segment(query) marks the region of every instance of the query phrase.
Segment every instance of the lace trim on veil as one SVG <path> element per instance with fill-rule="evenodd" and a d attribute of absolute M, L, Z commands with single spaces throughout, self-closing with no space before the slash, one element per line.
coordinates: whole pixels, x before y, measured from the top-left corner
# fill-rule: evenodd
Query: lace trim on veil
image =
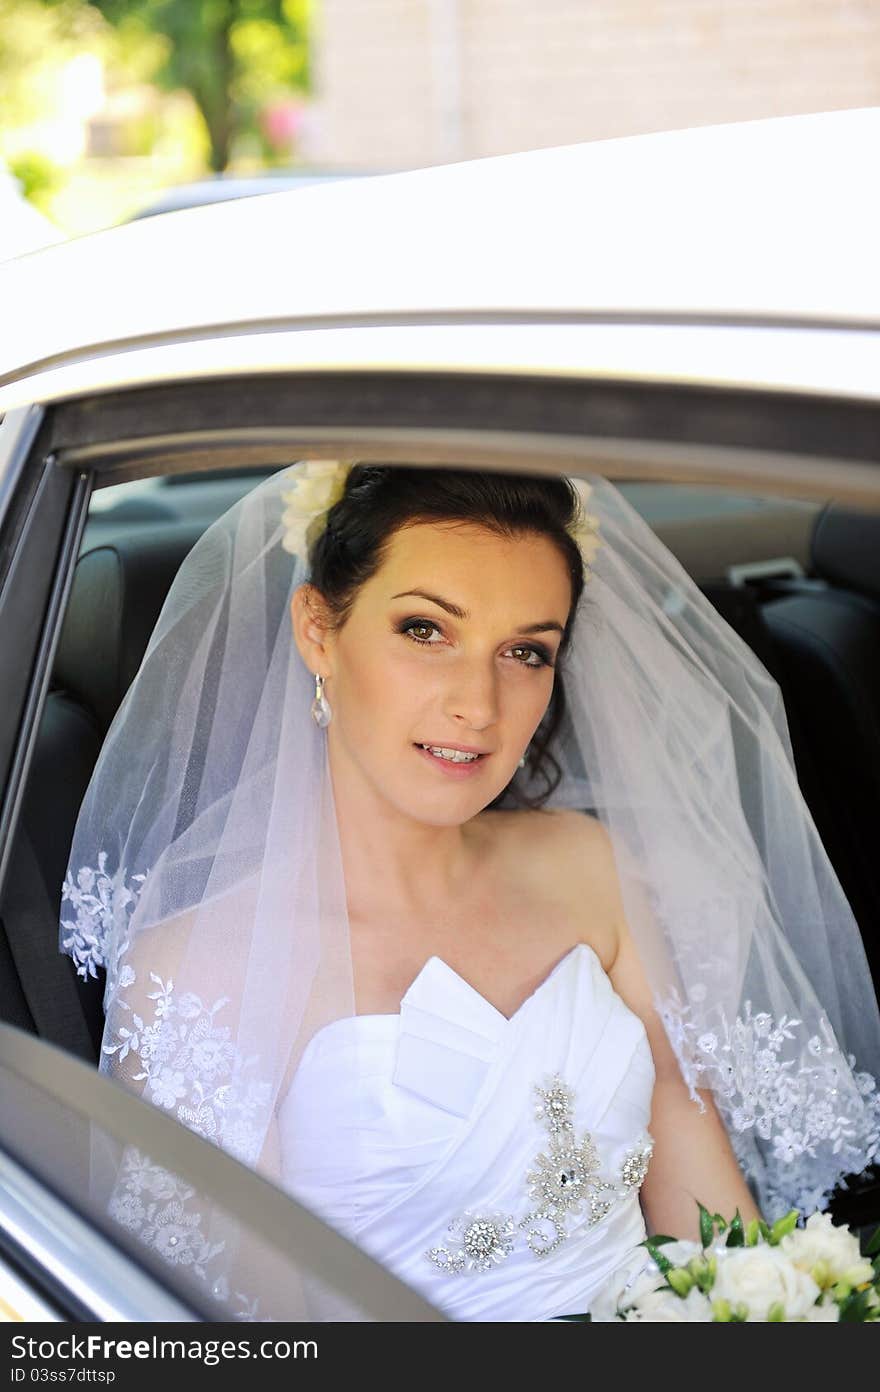
<path fill-rule="evenodd" d="M 119 922 L 128 923 L 147 877 L 145 873 L 128 876 L 125 867 L 112 876 L 106 871 L 107 851 L 100 851 L 97 867 L 84 866 L 79 868 L 74 879 L 69 874 L 62 884 L 62 929 L 67 930 L 67 935 L 62 937 L 61 948 L 72 957 L 78 974 L 85 980 L 96 978 L 98 968 L 110 970 L 111 965 L 106 958 L 106 946 L 115 924 Z M 123 931 L 117 957 L 122 958 L 129 942 L 128 933 Z M 63 917 L 63 906 L 69 902 L 75 915 L 73 919 Z"/>
<path fill-rule="evenodd" d="M 698 1101 L 697 1088 L 711 1089 L 725 1122 L 737 1158 L 747 1177 L 768 1182 L 761 1150 L 767 1146 L 776 1162 L 777 1183 L 764 1190 L 768 1219 L 773 1219 L 796 1207 L 808 1213 L 824 1207 L 837 1185 L 871 1165 L 880 1154 L 880 1095 L 873 1075 L 855 1071 L 856 1059 L 851 1055 L 844 1059 L 826 1016 L 819 1018 L 817 1033 L 809 1034 L 802 1021 L 761 1011 L 753 1013 L 751 1001 L 746 1001 L 744 1012 L 731 1021 L 720 1007 L 715 1010 L 713 1029 L 694 1023 L 692 1010 L 674 990 L 656 1004 L 692 1095 Z"/>
<path fill-rule="evenodd" d="M 149 1020 L 132 1008 L 122 992 L 139 981 L 135 969 L 124 960 L 131 945 L 129 923 L 148 875 L 108 874 L 106 852 L 99 853 L 97 867 L 84 867 L 63 882 L 62 902 L 70 904 L 74 917 L 61 920 L 66 933 L 62 945 L 75 961 L 78 976 L 96 978 L 99 967 L 107 970 L 107 1001 L 123 1019 L 105 1031 L 100 1069 L 119 1076 L 126 1061 L 128 1082 L 143 1084 L 143 1096 L 152 1104 L 170 1112 L 186 1127 L 254 1168 L 259 1157 L 263 1133 L 254 1120 L 263 1113 L 271 1095 L 270 1083 L 259 1075 L 259 1058 L 243 1056 L 231 1041 L 232 1028 L 220 1021 L 230 998 L 222 997 L 208 1005 L 194 992 L 177 993 L 173 982 L 150 970 L 149 979 L 155 988 L 145 994 L 153 1004 Z M 225 1304 L 235 1320 L 259 1320 L 259 1298 L 229 1288 L 227 1239 L 212 1236 L 230 1221 L 206 1211 L 197 1202 L 197 1191 L 179 1176 L 129 1144 L 124 1148 L 106 1208 L 108 1215 L 169 1264 L 185 1268 L 207 1286 L 214 1299 Z M 112 958 L 106 952 L 116 924 L 122 925 Z"/>

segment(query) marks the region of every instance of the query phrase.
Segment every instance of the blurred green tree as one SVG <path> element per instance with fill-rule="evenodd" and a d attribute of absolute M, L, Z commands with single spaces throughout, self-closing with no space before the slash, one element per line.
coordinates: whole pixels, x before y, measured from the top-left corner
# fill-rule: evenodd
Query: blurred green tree
<path fill-rule="evenodd" d="M 204 117 L 209 136 L 211 169 L 219 172 L 228 166 L 236 136 L 257 129 L 260 112 L 268 101 L 310 89 L 308 38 L 313 0 L 90 0 L 113 26 L 131 35 L 139 29 L 164 38 L 165 55 L 152 80 L 169 89 L 187 89 Z"/>

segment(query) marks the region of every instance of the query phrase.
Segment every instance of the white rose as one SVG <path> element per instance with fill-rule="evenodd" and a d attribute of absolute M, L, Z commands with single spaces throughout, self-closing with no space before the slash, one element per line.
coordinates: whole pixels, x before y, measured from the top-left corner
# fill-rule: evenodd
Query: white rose
<path fill-rule="evenodd" d="M 578 543 L 587 564 L 591 564 L 601 544 L 599 518 L 585 509 L 573 527 L 573 534 Z"/>
<path fill-rule="evenodd" d="M 839 1318 L 839 1308 L 834 1300 L 827 1300 L 810 1308 L 806 1313 L 805 1318 L 807 1322 L 837 1322 Z"/>
<path fill-rule="evenodd" d="M 330 496 L 341 475 L 343 480 L 348 467 L 337 461 L 307 460 L 296 464 L 291 471 L 293 486 L 290 490 L 281 494 L 283 500 L 298 510 L 320 504 L 321 500 Z"/>
<path fill-rule="evenodd" d="M 626 1322 L 712 1322 L 713 1316 L 710 1300 L 694 1286 L 683 1299 L 667 1288 L 644 1294 L 626 1314 Z"/>
<path fill-rule="evenodd" d="M 618 1310 L 628 1310 L 634 1306 L 642 1307 L 642 1301 L 658 1292 L 665 1297 L 670 1296 L 679 1304 L 683 1303 L 679 1296 L 670 1291 L 656 1264 L 641 1248 L 615 1271 L 589 1306 L 592 1322 L 616 1321 Z M 684 1265 L 694 1256 L 702 1253 L 701 1244 L 690 1240 L 677 1240 L 661 1246 L 662 1254 L 676 1266 Z M 689 1320 L 698 1317 L 690 1313 L 680 1313 L 673 1316 L 677 1320 Z M 658 1308 L 655 1302 L 649 1300 L 648 1309 Z M 686 1308 L 693 1311 L 695 1301 Z M 663 1314 L 662 1319 L 674 1318 Z M 638 1314 L 632 1317 L 638 1319 L 643 1317 Z"/>
<path fill-rule="evenodd" d="M 279 495 L 286 506 L 282 515 L 282 525 L 285 529 L 282 544 L 283 548 L 294 555 L 304 552 L 308 528 L 313 518 L 328 511 L 343 494 L 350 466 L 337 461 L 307 460 L 297 464 L 292 472 L 293 487 Z"/>
<path fill-rule="evenodd" d="M 600 523 L 597 515 L 589 511 L 587 504 L 592 492 L 592 486 L 582 480 L 572 480 L 580 502 L 579 514 L 572 528 L 572 534 L 580 546 L 584 559 L 588 565 L 592 563 L 601 544 L 600 535 Z"/>
<path fill-rule="evenodd" d="M 651 1292 L 664 1283 L 656 1265 L 641 1249 L 631 1257 L 609 1277 L 605 1284 L 589 1305 L 589 1311 L 593 1322 L 607 1322 L 616 1320 L 618 1308 L 629 1305 L 641 1296 Z"/>
<path fill-rule="evenodd" d="M 779 1248 L 762 1244 L 757 1246 L 729 1249 L 719 1258 L 716 1278 L 712 1291 L 713 1300 L 727 1300 L 733 1308 L 742 1303 L 748 1308 L 749 1322 L 764 1322 L 772 1305 L 782 1305 L 786 1321 L 796 1320 L 806 1316 L 820 1294 L 818 1285 L 807 1273 L 797 1268 Z"/>
<path fill-rule="evenodd" d="M 861 1256 L 857 1237 L 845 1227 L 834 1226 L 830 1214 L 824 1212 L 811 1214 L 804 1229 L 796 1229 L 781 1240 L 778 1248 L 802 1271 L 810 1272 L 820 1263 L 824 1263 L 830 1274 L 829 1284 L 844 1278 L 853 1286 L 872 1279 L 873 1271 L 871 1264 Z"/>

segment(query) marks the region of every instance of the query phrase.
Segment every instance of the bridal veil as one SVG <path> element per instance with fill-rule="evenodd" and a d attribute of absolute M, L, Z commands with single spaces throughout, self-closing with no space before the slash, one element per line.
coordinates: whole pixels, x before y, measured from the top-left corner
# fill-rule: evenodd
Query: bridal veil
<path fill-rule="evenodd" d="M 766 1216 L 823 1205 L 837 1182 L 869 1165 L 880 1145 L 880 1019 L 859 929 L 798 787 L 783 702 L 776 682 L 613 484 L 597 475 L 585 480 L 601 537 L 561 670 L 568 710 L 552 750 L 561 775 L 545 806 L 583 809 L 604 823 L 613 845 L 627 916 L 695 1107 L 711 1088 L 746 1176 Z M 293 555 L 282 546 L 284 495 L 302 464 L 269 477 L 208 529 L 190 553 L 171 587 L 140 669 L 112 724 L 79 814 L 64 887 L 60 943 L 84 977 L 105 969 L 105 1030 L 99 1067 L 247 1164 L 278 1180 L 277 1139 L 272 1128 L 285 1079 L 317 1029 L 355 1014 L 347 908 L 324 731 L 310 716 L 315 684 L 291 637 L 291 592 L 310 576 L 305 543 Z M 174 1259 L 157 1219 L 162 1199 L 131 1155 L 118 1154 L 105 1167 L 108 1202 Z M 546 790 L 529 762 L 513 780 L 529 796 Z M 212 1245 L 206 1235 L 201 1264 L 210 1279 Z M 360 1118 L 350 1117 L 350 1141 L 356 1154 Z M 217 1298 L 230 1299 L 227 1277 L 218 1277 Z"/>

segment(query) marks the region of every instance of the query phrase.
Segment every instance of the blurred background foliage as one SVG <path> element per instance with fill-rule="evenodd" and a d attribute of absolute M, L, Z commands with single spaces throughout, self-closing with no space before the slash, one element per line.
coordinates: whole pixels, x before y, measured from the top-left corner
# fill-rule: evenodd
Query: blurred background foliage
<path fill-rule="evenodd" d="M 299 162 L 298 136 L 310 84 L 309 43 L 313 0 L 0 0 L 0 158 L 32 204 L 67 232 L 81 233 L 121 220 L 167 185 L 230 169 L 242 173 Z"/>
<path fill-rule="evenodd" d="M 152 79 L 169 91 L 182 90 L 190 93 L 204 122 L 208 138 L 210 168 L 217 173 L 228 168 L 236 137 L 261 135 L 260 118 L 264 109 L 294 90 L 308 90 L 308 0 L 93 0 L 93 5 L 132 47 L 144 50 L 158 38 L 162 53 L 153 70 Z M 269 147 L 262 152 L 270 161 L 276 152 Z"/>
<path fill-rule="evenodd" d="M 103 228 L 154 206 L 175 186 L 217 177 L 278 172 L 373 173 L 663 130 L 877 104 L 880 99 L 880 0 L 466 0 L 0 0 L 0 254 L 3 258 L 4 207 L 14 206 L 57 236 Z M 243 183 L 220 190 L 210 184 L 185 197 L 207 198 L 256 185 Z"/>

